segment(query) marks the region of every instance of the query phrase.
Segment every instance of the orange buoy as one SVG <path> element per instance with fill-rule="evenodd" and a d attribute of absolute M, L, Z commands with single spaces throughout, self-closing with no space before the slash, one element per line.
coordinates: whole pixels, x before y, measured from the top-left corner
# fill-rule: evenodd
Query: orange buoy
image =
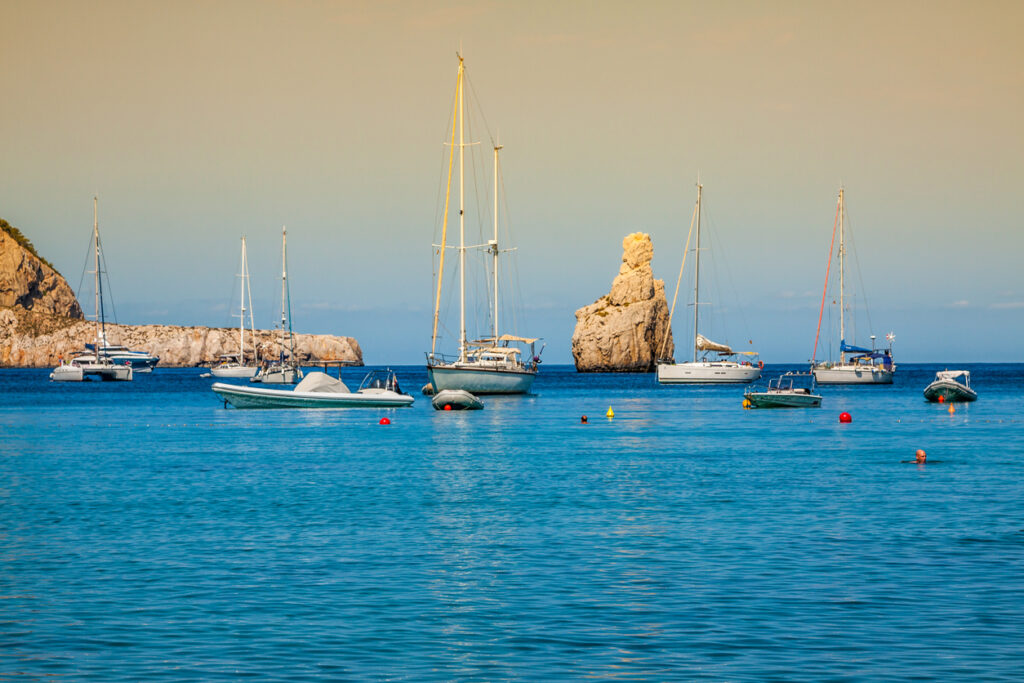
<path fill-rule="evenodd" d="M 390 419 L 386 417 L 384 417 L 380 419 L 379 424 L 382 425 L 390 425 L 391 423 Z"/>
<path fill-rule="evenodd" d="M 951 403 L 948 409 L 948 412 L 951 414 L 955 413 L 955 406 L 952 404 Z"/>
<path fill-rule="evenodd" d="M 937 401 L 940 403 L 944 403 L 945 401 L 945 396 L 940 394 L 938 397 Z"/>
<path fill-rule="evenodd" d="M 852 423 L 852 416 L 847 412 L 842 412 L 839 416 L 839 423 Z"/>
<path fill-rule="evenodd" d="M 444 406 L 444 410 L 447 411 L 451 411 L 452 409 L 452 408 L 451 404 L 445 404 Z"/>
<path fill-rule="evenodd" d="M 915 458 L 917 463 L 926 463 L 926 452 L 922 449 L 918 449 L 915 454 Z"/>

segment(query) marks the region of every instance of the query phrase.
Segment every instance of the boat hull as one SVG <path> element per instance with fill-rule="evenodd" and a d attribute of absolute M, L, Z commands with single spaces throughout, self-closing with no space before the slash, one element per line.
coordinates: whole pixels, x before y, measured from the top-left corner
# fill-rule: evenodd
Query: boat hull
<path fill-rule="evenodd" d="M 435 393 L 445 390 L 464 390 L 476 395 L 497 394 L 524 394 L 529 393 L 536 375 L 536 371 L 505 369 L 507 368 L 476 368 L 454 365 L 445 366 L 437 365 L 427 365 L 428 382 L 435 388 Z"/>
<path fill-rule="evenodd" d="M 50 381 L 75 381 L 79 382 L 84 381 L 84 373 L 81 367 L 73 365 L 60 365 L 51 372 L 50 377 Z"/>
<path fill-rule="evenodd" d="M 757 366 L 728 362 L 698 361 L 674 364 L 658 364 L 657 369 L 657 379 L 660 384 L 746 384 L 761 378 L 761 369 Z"/>
<path fill-rule="evenodd" d="M 217 367 L 211 368 L 210 373 L 213 377 L 228 378 L 251 378 L 255 376 L 258 371 L 258 367 L 252 366 L 232 366 L 230 367 Z"/>
<path fill-rule="evenodd" d="M 923 392 L 926 399 L 931 402 L 938 402 L 941 396 L 942 402 L 971 402 L 977 400 L 977 393 L 971 389 L 955 381 L 949 380 L 937 380 L 929 385 Z"/>
<path fill-rule="evenodd" d="M 820 407 L 822 399 L 821 395 L 783 392 L 751 392 L 744 395 L 750 403 L 752 408 L 803 408 Z"/>
<path fill-rule="evenodd" d="M 437 410 L 476 410 L 485 408 L 483 402 L 478 398 L 469 392 L 464 390 L 442 390 L 435 395 L 432 400 L 432 406 Z"/>
<path fill-rule="evenodd" d="M 228 403 L 239 409 L 276 409 L 283 408 L 328 409 L 361 408 L 371 407 L 382 408 L 392 408 L 410 406 L 414 401 L 412 396 L 389 391 L 374 390 L 351 393 L 316 392 L 297 392 L 287 389 L 274 389 L 222 383 L 213 383 L 212 390 Z"/>
<path fill-rule="evenodd" d="M 827 368 L 817 366 L 811 370 L 818 385 L 827 384 L 835 385 L 846 384 L 850 385 L 869 384 L 892 384 L 894 371 L 872 366 L 842 365 L 838 365 Z"/>

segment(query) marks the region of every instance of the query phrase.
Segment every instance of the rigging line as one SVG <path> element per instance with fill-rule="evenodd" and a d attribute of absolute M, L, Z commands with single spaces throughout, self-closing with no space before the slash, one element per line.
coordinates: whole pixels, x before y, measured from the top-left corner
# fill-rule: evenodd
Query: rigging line
<path fill-rule="evenodd" d="M 107 293 L 110 300 L 110 305 L 114 320 L 114 325 L 119 325 L 116 310 L 116 306 L 114 303 L 114 296 L 109 276 L 109 270 L 106 263 L 105 252 L 101 247 L 100 252 L 102 267 L 101 277 L 106 276 Z"/>
<path fill-rule="evenodd" d="M 815 340 L 814 348 L 812 352 L 811 363 L 812 367 L 814 365 L 819 338 L 822 318 L 829 279 L 830 271 L 833 255 L 836 231 L 838 226 L 840 206 L 837 199 L 837 206 L 829 252 L 826 271 L 825 284 L 823 290 L 822 298 Z"/>
<path fill-rule="evenodd" d="M 92 232 L 90 229 L 90 235 L 86 252 L 86 256 L 82 271 L 78 288 L 76 291 L 76 299 L 81 299 L 81 291 L 84 284 L 84 278 L 88 271 L 87 270 L 90 258 L 92 255 L 93 248 L 92 239 Z"/>
<path fill-rule="evenodd" d="M 453 110 L 448 174 L 444 208 L 444 216 L 442 224 L 442 234 L 440 252 L 440 262 L 438 272 L 431 346 L 431 354 L 433 357 L 436 347 L 437 331 L 446 247 L 446 240 L 451 189 L 451 180 L 454 160 L 455 140 L 455 130 L 459 106 L 459 89 L 457 84 L 456 90 L 455 103 Z M 460 59 L 460 70 L 459 77 L 461 80 L 463 73 L 462 63 Z"/>
<path fill-rule="evenodd" d="M 696 203 L 692 213 L 690 226 L 684 249 L 683 255 L 671 308 L 666 332 L 663 338 L 661 350 L 659 352 L 659 357 L 663 358 L 667 343 L 674 313 L 681 284 L 681 280 L 683 273 L 696 218 L 697 206 Z"/>
<path fill-rule="evenodd" d="M 723 268 L 726 273 L 726 278 L 728 282 L 732 299 L 739 314 L 741 324 L 743 328 L 744 338 L 748 338 L 748 346 L 752 346 L 752 339 L 750 335 L 750 327 L 745 312 L 745 307 L 743 301 L 739 295 L 731 269 L 730 263 L 728 259 L 723 258 Z M 709 220 L 712 224 L 712 235 L 715 236 L 716 230 L 713 222 L 709 215 Z M 716 267 L 714 259 L 712 267 Z"/>
<path fill-rule="evenodd" d="M 499 181 L 501 192 L 501 202 L 505 209 L 505 231 L 508 241 L 513 273 L 515 289 L 515 303 L 506 307 L 512 318 L 513 324 L 512 329 L 514 334 L 518 334 L 520 327 L 520 318 L 519 314 L 522 307 L 521 302 L 523 301 L 518 259 L 510 246 L 514 244 L 512 236 L 512 225 L 511 214 L 507 198 L 503 171 L 499 165 Z M 521 324 L 526 325 L 525 314 Z"/>
<path fill-rule="evenodd" d="M 857 270 L 858 280 L 860 287 L 859 295 L 864 301 L 864 310 L 867 318 L 868 326 L 868 334 L 870 335 L 874 328 L 873 327 L 870 314 L 870 309 L 867 297 L 867 291 L 864 285 L 853 231 L 849 231 L 849 227 L 847 227 L 850 235 L 850 239 L 853 249 L 855 266 Z M 846 211 L 846 220 L 847 226 L 849 226 L 849 216 L 844 204 L 844 211 Z M 856 316 L 854 318 L 855 334 L 856 332 Z"/>
<path fill-rule="evenodd" d="M 470 91 L 470 97 L 471 103 L 476 105 L 476 108 L 481 118 L 492 147 L 493 148 L 495 144 L 495 137 L 491 132 L 491 127 L 490 127 L 481 105 L 480 100 L 474 85 L 467 73 L 464 77 Z"/>

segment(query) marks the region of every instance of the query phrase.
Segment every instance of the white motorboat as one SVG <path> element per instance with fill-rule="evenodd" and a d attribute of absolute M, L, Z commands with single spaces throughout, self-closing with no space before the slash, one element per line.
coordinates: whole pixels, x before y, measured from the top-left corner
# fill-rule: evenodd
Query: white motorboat
<path fill-rule="evenodd" d="M 736 352 L 729 345 L 709 340 L 699 332 L 700 288 L 700 269 L 701 207 L 702 185 L 698 183 L 697 199 L 690 231 L 692 235 L 695 220 L 696 232 L 694 279 L 694 339 L 692 360 L 677 364 L 673 359 L 660 359 L 656 366 L 657 381 L 661 384 L 738 384 L 749 383 L 760 378 L 763 364 L 757 360 L 757 353 L 753 351 Z M 669 319 L 669 327 L 673 316 L 689 245 L 690 235 L 688 235 Z M 659 355 L 664 354 L 668 337 L 666 333 Z"/>
<path fill-rule="evenodd" d="M 105 354 L 104 349 L 118 349 L 133 354 L 124 347 L 112 347 L 107 344 L 106 337 L 103 288 L 103 278 L 101 242 L 98 229 L 98 198 L 94 196 L 94 219 L 92 244 L 90 248 L 93 255 L 94 273 L 96 335 L 93 344 L 86 344 L 91 351 L 84 351 L 77 354 L 67 363 L 62 358 L 60 365 L 51 372 L 50 379 L 54 381 L 83 381 L 95 376 L 104 381 L 131 381 L 133 377 L 133 355 L 118 361 L 114 360 L 115 356 Z M 96 349 L 101 349 L 97 354 Z"/>
<path fill-rule="evenodd" d="M 210 370 L 210 375 L 221 378 L 253 378 L 259 370 L 258 349 L 256 339 L 247 259 L 246 238 L 243 234 L 241 241 L 241 264 L 239 276 L 241 283 L 239 325 L 239 350 L 237 354 L 225 354 L 220 357 L 220 362 Z M 252 351 L 253 364 L 246 363 L 245 327 L 246 303 L 248 303 L 252 344 Z"/>
<path fill-rule="evenodd" d="M 352 392 L 342 380 L 331 376 L 324 372 L 311 372 L 293 388 L 279 389 L 215 382 L 211 387 L 223 400 L 236 408 L 313 408 L 330 409 L 368 407 L 389 408 L 409 406 L 414 402 L 414 397 L 401 392 L 395 374 L 389 370 L 369 372 L 356 391 Z"/>
<path fill-rule="evenodd" d="M 847 343 L 845 319 L 846 308 L 845 297 L 845 218 L 844 189 L 840 187 L 833 236 L 834 241 L 836 224 L 839 232 L 839 247 L 836 254 L 839 265 L 839 360 L 819 362 L 815 360 L 828 287 L 832 258 L 831 247 L 821 305 L 813 355 L 811 363 L 811 370 L 818 384 L 892 384 L 896 368 L 892 355 L 893 332 L 887 333 L 888 348 L 881 350 L 875 347 L 875 335 L 871 335 L 871 349 Z"/>
<path fill-rule="evenodd" d="M 439 392 L 432 398 L 432 406 L 437 410 L 474 410 L 483 409 L 484 405 L 482 401 L 471 393 L 464 390 L 456 390 L 446 389 Z"/>
<path fill-rule="evenodd" d="M 108 360 L 116 365 L 130 365 L 134 372 L 151 372 L 161 359 L 147 352 L 130 350 L 126 346 L 109 344 L 105 338 L 99 344 L 89 343 L 85 345 L 88 351 L 76 355 L 81 361 L 94 363 L 98 360 Z"/>
<path fill-rule="evenodd" d="M 491 255 L 493 284 L 490 288 L 493 298 L 491 335 L 472 341 L 467 338 L 466 318 L 466 251 L 475 247 L 467 247 L 465 241 L 465 148 L 472 143 L 465 143 L 464 88 L 465 71 L 463 57 L 459 55 L 455 105 L 452 118 L 451 145 L 448 162 L 450 187 L 450 174 L 458 147 L 459 171 L 459 245 L 451 248 L 447 243 L 448 211 L 450 192 L 446 192 L 441 238 L 438 248 L 439 260 L 431 348 L 427 355 L 427 373 L 429 381 L 435 391 L 462 389 L 477 394 L 529 394 L 538 370 L 539 356 L 534 354 L 535 339 L 499 333 L 499 254 L 505 250 L 499 249 L 499 152 L 503 147 L 495 142 L 493 146 L 493 180 L 494 184 L 493 237 L 484 247 Z M 459 253 L 460 304 L 459 352 L 457 357 L 446 357 L 436 351 L 446 251 L 455 248 Z M 458 129 L 458 144 L 454 141 Z"/>
<path fill-rule="evenodd" d="M 931 402 L 971 402 L 977 400 L 977 394 L 970 386 L 970 372 L 965 370 L 944 370 L 936 373 L 935 380 L 926 387 L 923 393 L 926 399 Z"/>
<path fill-rule="evenodd" d="M 287 276 L 287 258 L 286 229 L 282 227 L 282 259 L 281 340 L 280 344 L 281 348 L 278 359 L 272 362 L 266 359 L 258 371 L 250 378 L 250 382 L 269 384 L 294 384 L 303 378 L 303 372 L 295 358 L 294 347 L 294 337 L 291 326 L 290 293 Z"/>
<path fill-rule="evenodd" d="M 787 373 L 775 379 L 769 381 L 768 387 L 758 390 L 752 387 L 743 394 L 748 407 L 755 408 L 786 408 L 819 407 L 823 398 L 813 392 L 814 377 L 809 373 Z M 805 380 L 810 379 L 810 386 L 794 386 L 794 380 Z"/>

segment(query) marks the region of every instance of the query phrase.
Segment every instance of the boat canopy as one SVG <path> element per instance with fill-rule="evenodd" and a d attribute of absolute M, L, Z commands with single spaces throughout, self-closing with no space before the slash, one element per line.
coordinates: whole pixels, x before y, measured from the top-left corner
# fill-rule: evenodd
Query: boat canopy
<path fill-rule="evenodd" d="M 850 345 L 848 345 L 843 339 L 840 345 L 840 352 L 847 353 L 857 353 L 872 354 L 877 353 L 872 349 Z"/>
<path fill-rule="evenodd" d="M 970 371 L 962 370 L 955 370 L 951 371 L 948 370 L 944 371 L 940 371 L 936 373 L 936 380 L 955 380 L 961 377 L 965 379 L 969 379 Z"/>
<path fill-rule="evenodd" d="M 497 338 L 497 342 L 512 342 L 532 344 L 539 340 L 536 338 L 526 338 L 508 334 L 503 334 Z M 493 345 L 496 340 L 492 337 L 486 337 L 481 339 L 467 342 L 468 345 L 473 346 L 486 346 Z"/>
<path fill-rule="evenodd" d="M 698 333 L 696 336 L 695 344 L 697 351 L 715 351 L 724 355 L 730 355 L 734 353 L 731 347 L 727 345 L 714 342 L 710 340 Z"/>
<path fill-rule="evenodd" d="M 340 380 L 322 372 L 310 372 L 295 386 L 294 391 L 299 392 L 344 393 L 351 393 L 347 386 Z"/>
<path fill-rule="evenodd" d="M 520 349 L 512 347 L 506 347 L 487 346 L 475 349 L 469 354 L 477 356 L 490 354 L 504 356 L 513 356 L 521 353 Z"/>

